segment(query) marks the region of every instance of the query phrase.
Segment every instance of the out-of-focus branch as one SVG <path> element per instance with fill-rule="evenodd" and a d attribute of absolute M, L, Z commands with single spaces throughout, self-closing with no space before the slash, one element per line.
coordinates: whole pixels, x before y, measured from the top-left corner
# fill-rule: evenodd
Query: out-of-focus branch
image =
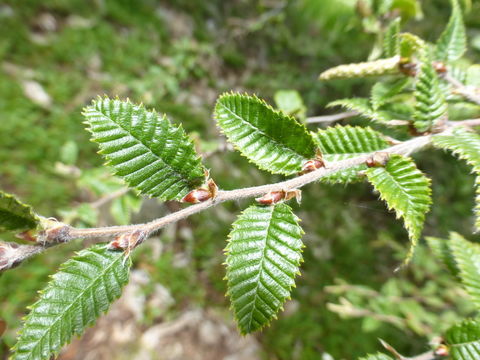
<path fill-rule="evenodd" d="M 471 101 L 479 105 L 480 105 L 480 93 L 477 93 L 475 88 L 471 88 L 466 86 L 462 83 L 447 73 L 443 76 L 445 80 L 449 83 L 454 87 L 456 92 Z"/>
<path fill-rule="evenodd" d="M 337 114 L 320 116 L 310 117 L 307 118 L 306 121 L 307 124 L 322 123 L 329 123 L 342 120 L 348 118 L 358 115 L 358 112 L 354 111 L 349 111 L 347 112 L 339 113 Z"/>

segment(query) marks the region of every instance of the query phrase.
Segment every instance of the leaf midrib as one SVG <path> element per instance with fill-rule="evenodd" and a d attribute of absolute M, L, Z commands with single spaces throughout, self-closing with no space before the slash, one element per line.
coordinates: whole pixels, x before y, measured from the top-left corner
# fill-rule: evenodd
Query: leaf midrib
<path fill-rule="evenodd" d="M 245 123 L 258 132 L 263 136 L 269 139 L 276 144 L 285 149 L 289 150 L 297 155 L 306 161 L 310 159 L 301 154 L 295 149 L 292 148 L 285 144 L 278 142 L 278 141 L 267 134 L 262 130 L 257 127 L 256 127 L 251 123 L 246 120 L 235 113 L 229 108 L 224 104 L 220 101 L 219 103 L 222 107 L 236 118 Z M 282 166 L 283 169 L 286 166 Z M 312 157 L 314 156 L 313 154 Z"/>
<path fill-rule="evenodd" d="M 248 327 L 249 332 L 251 329 L 253 318 L 253 314 L 256 308 L 256 303 L 258 295 L 258 290 L 260 283 L 260 277 L 264 270 L 263 266 L 266 256 L 267 245 L 268 241 L 268 237 L 270 233 L 270 228 L 276 206 L 271 206 L 272 210 L 268 221 L 268 225 L 265 232 L 266 234 L 264 242 L 264 246 L 262 252 L 262 257 L 259 266 L 260 271 L 258 273 L 256 277 L 256 285 L 254 289 L 255 294 L 252 302 L 253 306 L 249 316 Z"/>
<path fill-rule="evenodd" d="M 195 184 L 195 179 L 198 177 L 193 177 L 191 178 L 184 174 L 177 171 L 172 165 L 168 163 L 152 150 L 148 145 L 144 143 L 142 139 L 137 138 L 134 134 L 124 127 L 120 123 L 113 120 L 113 118 L 105 113 L 102 108 L 96 108 L 96 112 L 97 111 L 111 122 L 116 125 L 122 130 L 129 136 L 130 136 L 134 139 L 145 148 L 147 149 L 147 152 L 151 153 L 153 156 L 173 172 L 175 176 L 184 182 L 188 188 Z M 156 129 L 158 122 L 162 120 L 168 121 L 167 119 L 163 118 L 160 119 L 158 115 L 156 115 L 156 120 L 155 124 L 154 129 Z M 172 124 L 169 125 L 173 126 Z M 182 142 L 182 140 L 179 141 Z"/>
<path fill-rule="evenodd" d="M 84 289 L 75 298 L 55 320 L 50 325 L 45 331 L 43 335 L 36 341 L 34 347 L 30 350 L 30 354 L 33 354 L 34 350 L 38 345 L 42 341 L 49 331 L 58 321 L 62 319 L 64 314 L 68 313 L 73 306 L 77 303 L 78 299 L 82 297 L 82 295 L 89 291 L 98 280 L 107 273 L 110 268 L 114 266 L 117 262 L 123 258 L 120 256 L 113 261 L 110 265 L 106 267 L 102 273 L 93 280 L 90 285 L 89 285 Z M 83 328 L 86 324 L 82 324 Z M 115 277 L 116 281 L 118 279 Z M 75 334 L 75 332 L 72 333 Z"/>

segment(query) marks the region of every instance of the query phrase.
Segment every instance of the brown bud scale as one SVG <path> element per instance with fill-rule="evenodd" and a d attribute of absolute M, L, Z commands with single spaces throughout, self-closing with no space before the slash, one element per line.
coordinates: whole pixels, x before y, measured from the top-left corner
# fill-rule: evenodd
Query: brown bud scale
<path fill-rule="evenodd" d="M 309 160 L 303 164 L 302 169 L 302 170 L 300 173 L 300 175 L 308 173 L 316 170 L 322 167 L 324 167 L 324 163 L 323 160 L 319 159 L 311 159 L 313 160 Z"/>
<path fill-rule="evenodd" d="M 191 191 L 179 201 L 194 204 L 206 201 L 217 196 L 218 191 L 218 187 L 212 179 L 207 180 L 207 188 L 203 187 Z"/>
<path fill-rule="evenodd" d="M 275 191 L 271 191 L 261 197 L 255 199 L 259 204 L 264 205 L 272 205 L 276 204 L 280 202 L 289 200 L 295 197 L 299 203 L 301 200 L 301 191 L 297 189 L 293 189 L 295 190 L 291 190 L 285 191 L 286 190 Z"/>
<path fill-rule="evenodd" d="M 365 164 L 369 167 L 384 167 L 387 163 L 390 157 L 390 154 L 386 152 L 376 152 L 370 157 L 366 160 Z"/>

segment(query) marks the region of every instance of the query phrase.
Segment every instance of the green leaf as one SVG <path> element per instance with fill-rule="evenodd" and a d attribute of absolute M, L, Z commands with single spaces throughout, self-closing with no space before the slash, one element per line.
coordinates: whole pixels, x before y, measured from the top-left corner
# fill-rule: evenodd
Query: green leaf
<path fill-rule="evenodd" d="M 385 120 L 380 113 L 374 110 L 371 105 L 369 99 L 365 98 L 351 98 L 347 99 L 341 99 L 331 102 L 326 106 L 329 107 L 341 106 L 345 108 L 350 111 L 355 111 L 359 113 L 359 115 L 370 120 L 377 121 L 383 121 Z"/>
<path fill-rule="evenodd" d="M 414 55 L 425 47 L 425 43 L 422 39 L 415 35 L 410 33 L 399 33 L 400 43 L 400 54 L 402 58 L 410 59 Z"/>
<path fill-rule="evenodd" d="M 477 176 L 476 183 L 476 191 L 477 195 L 476 200 L 476 205 L 475 209 L 476 219 L 475 225 L 477 229 L 480 229 L 480 188 L 479 184 L 480 166 L 480 135 L 460 127 L 456 127 L 451 135 L 437 135 L 432 138 L 433 143 L 437 148 L 447 149 L 451 151 L 460 158 L 466 161 L 473 169 Z"/>
<path fill-rule="evenodd" d="M 323 159 L 328 163 L 342 160 L 381 150 L 387 148 L 389 145 L 382 134 L 368 127 L 337 126 L 333 127 L 329 127 L 324 130 L 320 130 L 315 134 L 318 145 L 322 153 Z M 359 165 L 333 174 L 322 178 L 322 181 L 337 183 L 347 183 L 363 179 L 357 173 L 367 169 L 366 165 Z"/>
<path fill-rule="evenodd" d="M 403 78 L 390 82 L 379 82 L 374 85 L 371 92 L 371 102 L 373 110 L 376 111 L 382 106 L 391 101 L 394 96 L 399 94 L 410 82 L 410 78 Z"/>
<path fill-rule="evenodd" d="M 226 262 L 227 268 L 228 292 L 238 325 L 243 334 L 250 333 L 259 329 L 270 323 L 279 311 L 290 294 L 294 281 L 295 276 L 299 273 L 299 266 L 302 259 L 301 253 L 302 245 L 301 236 L 303 232 L 298 223 L 299 219 L 294 215 L 288 205 L 282 203 L 272 206 L 263 206 L 253 205 L 246 209 L 234 223 L 226 250 L 227 258 Z"/>
<path fill-rule="evenodd" d="M 378 76 L 396 74 L 400 74 L 400 56 L 394 56 L 394 57 L 367 62 L 348 64 L 334 67 L 325 71 L 319 75 L 319 80 L 328 80 L 344 78 L 360 78 L 372 76 Z"/>
<path fill-rule="evenodd" d="M 425 215 L 429 210 L 431 202 L 431 197 L 430 180 L 420 171 L 417 168 L 412 160 L 398 155 L 391 155 L 390 159 L 385 167 L 379 167 L 369 168 L 366 173 L 369 181 L 380 194 L 381 199 L 386 201 L 388 208 L 395 210 L 397 217 L 403 219 L 411 241 L 411 249 L 407 261 L 410 259 L 420 236 L 425 220 Z"/>
<path fill-rule="evenodd" d="M 105 249 L 105 245 L 97 245 L 81 251 L 75 256 L 63 264 L 46 287 L 41 293 L 40 298 L 31 308 L 13 351 L 12 360 L 30 360 L 49 359 L 53 355 L 57 354 L 63 345 L 69 342 L 73 336 L 82 334 L 87 326 L 91 326 L 99 316 L 106 312 L 112 302 L 118 298 L 121 294 L 123 286 L 127 284 L 129 276 L 129 265 L 124 264 L 125 260 L 123 252 L 116 252 Z"/>
<path fill-rule="evenodd" d="M 130 223 L 132 214 L 137 212 L 140 210 L 142 203 L 142 199 L 136 196 L 129 194 L 127 194 L 113 200 L 110 208 L 110 212 L 112 216 L 115 220 L 117 224 L 122 225 L 126 225 Z"/>
<path fill-rule="evenodd" d="M 452 360 L 478 360 L 480 357 L 480 322 L 477 320 L 469 319 L 453 326 L 446 332 L 445 339 L 447 345 L 449 349 L 449 355 Z"/>
<path fill-rule="evenodd" d="M 391 357 L 386 355 L 386 354 L 381 353 L 378 353 L 374 354 L 370 354 L 366 356 L 359 359 L 360 360 L 393 360 Z"/>
<path fill-rule="evenodd" d="M 460 235 L 457 233 L 451 233 L 449 244 L 454 257 L 455 263 L 459 273 L 462 283 L 465 287 L 467 292 L 471 297 L 474 304 L 480 308 L 480 244 L 473 243 L 466 240 Z"/>
<path fill-rule="evenodd" d="M 473 86 L 479 88 L 480 88 L 480 64 L 475 64 L 470 66 L 467 70 L 466 79 L 466 85 L 469 86 Z"/>
<path fill-rule="evenodd" d="M 402 18 L 398 17 L 392 21 L 388 26 L 384 35 L 383 48 L 383 52 L 385 57 L 389 58 L 400 54 L 400 37 L 399 39 L 401 19 Z"/>
<path fill-rule="evenodd" d="M 461 9 L 457 0 L 451 0 L 452 6 L 452 11 L 449 22 L 437 41 L 435 54 L 437 60 L 448 62 L 454 61 L 462 57 L 465 52 L 467 47 L 466 32 Z"/>
<path fill-rule="evenodd" d="M 36 228 L 40 220 L 29 205 L 27 205 L 21 202 L 13 195 L 0 191 L 0 231 L 22 231 Z"/>
<path fill-rule="evenodd" d="M 215 109 L 215 116 L 220 127 L 227 137 L 242 154 L 261 169 L 278 174 L 290 175 L 301 171 L 303 163 L 316 157 L 316 148 L 313 138 L 304 126 L 296 120 L 282 112 L 276 111 L 262 100 L 255 96 L 251 96 L 231 93 L 225 93 L 218 99 Z"/>
<path fill-rule="evenodd" d="M 419 73 L 416 79 L 414 97 L 415 95 L 416 104 L 414 118 L 414 125 L 418 131 L 423 132 L 430 130 L 436 121 L 439 121 L 445 119 L 447 112 L 447 104 L 443 93 L 439 84 L 438 76 L 433 66 L 429 56 L 426 56 L 421 64 Z"/>
<path fill-rule="evenodd" d="M 112 100 L 108 98 L 98 98 L 92 105 L 85 108 L 84 112 L 93 140 L 98 143 L 101 149 L 100 153 L 106 158 L 117 174 L 125 180 L 127 184 L 145 194 L 164 200 L 180 199 L 190 191 L 200 186 L 205 180 L 205 169 L 202 165 L 200 159 L 195 152 L 193 144 L 182 128 L 173 126 L 166 117 L 160 117 L 154 112 L 148 111 L 141 106 L 134 105 L 128 101 Z"/>
<path fill-rule="evenodd" d="M 274 99 L 277 106 L 280 110 L 291 116 L 295 116 L 302 120 L 305 118 L 306 108 L 302 98 L 298 91 L 294 90 L 280 90 L 275 92 Z"/>
<path fill-rule="evenodd" d="M 425 237 L 426 241 L 428 245 L 432 251 L 435 257 L 436 258 L 440 259 L 450 272 L 453 276 L 458 276 L 459 272 L 458 268 L 455 262 L 450 246 L 450 240 L 433 237 Z"/>

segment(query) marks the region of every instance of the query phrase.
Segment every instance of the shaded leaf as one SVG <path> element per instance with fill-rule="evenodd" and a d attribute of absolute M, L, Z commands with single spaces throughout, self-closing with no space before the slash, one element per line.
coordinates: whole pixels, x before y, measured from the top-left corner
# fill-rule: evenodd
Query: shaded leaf
<path fill-rule="evenodd" d="M 323 155 L 323 159 L 327 162 L 333 162 L 359 156 L 366 153 L 369 153 L 387 148 L 389 145 L 382 134 L 368 127 L 337 126 L 329 127 L 324 130 L 321 129 L 315 134 L 318 145 Z M 359 171 L 367 169 L 366 165 L 359 165 L 333 174 L 322 178 L 321 181 L 336 183 L 347 183 L 363 179 L 358 174 Z"/>
<path fill-rule="evenodd" d="M 386 202 L 389 209 L 395 211 L 398 218 L 402 218 L 409 235 L 411 242 L 411 248 L 408 260 L 413 254 L 414 249 L 417 243 L 424 225 L 425 215 L 429 210 L 431 202 L 431 197 L 430 180 L 420 171 L 417 168 L 412 160 L 398 155 L 391 155 L 390 159 L 385 167 L 379 167 L 369 168 L 366 173 L 369 181 L 380 194 L 380 198 Z"/>
<path fill-rule="evenodd" d="M 441 260 L 441 262 L 445 265 L 452 275 L 458 276 L 459 271 L 449 245 L 451 241 L 444 239 L 433 237 L 425 237 L 426 241 L 428 245 L 432 251 L 435 257 Z"/>
<path fill-rule="evenodd" d="M 116 174 L 122 177 L 128 185 L 138 190 L 142 193 L 165 200 L 179 200 L 191 190 L 201 185 L 205 180 L 205 169 L 195 151 L 193 144 L 182 128 L 173 126 L 165 116 L 161 117 L 154 112 L 148 111 L 141 106 L 134 105 L 128 101 L 112 100 L 108 98 L 98 98 L 92 105 L 85 108 L 84 112 L 93 140 L 99 144 L 102 154 L 114 169 Z"/>
<path fill-rule="evenodd" d="M 104 245 L 96 245 L 90 248 L 83 250 L 62 265 L 57 273 L 53 275 L 51 280 L 47 286 L 41 293 L 40 298 L 32 307 L 20 332 L 19 339 L 13 350 L 12 360 L 31 360 L 48 359 L 53 355 L 57 354 L 63 345 L 69 342 L 73 336 L 82 334 L 87 326 L 91 326 L 99 316 L 106 312 L 112 302 L 120 296 L 124 285 L 128 282 L 129 274 L 129 266 L 123 263 L 125 259 L 123 252 L 115 252 L 107 250 Z"/>
<path fill-rule="evenodd" d="M 0 231 L 22 231 L 36 228 L 40 220 L 31 207 L 21 202 L 13 195 L 0 191 Z"/>
<path fill-rule="evenodd" d="M 134 196 L 130 194 L 125 195 L 120 197 L 113 200 L 111 205 L 110 212 L 112 216 L 118 224 L 122 225 L 126 225 L 130 223 L 132 214 L 137 212 L 140 210 L 142 203 L 142 199 L 138 197 Z"/>
<path fill-rule="evenodd" d="M 480 88 L 480 64 L 475 64 L 470 66 L 467 70 L 466 77 L 466 85 L 469 86 L 473 86 L 479 88 Z"/>
<path fill-rule="evenodd" d="M 251 96 L 231 93 L 225 93 L 218 99 L 215 109 L 215 116 L 218 124 L 227 137 L 242 154 L 261 169 L 278 174 L 290 175 L 301 171 L 303 164 L 316 156 L 316 148 L 313 138 L 304 126 L 296 120 L 282 112 L 276 111 L 262 100 L 255 96 Z"/>
<path fill-rule="evenodd" d="M 301 236 L 303 232 L 298 223 L 299 219 L 293 214 L 290 207 L 283 203 L 272 206 L 266 206 L 252 205 L 243 212 L 234 223 L 226 250 L 227 256 L 227 268 L 228 292 L 238 325 L 243 334 L 250 333 L 259 329 L 270 323 L 290 296 L 291 289 L 294 284 L 294 278 L 299 272 L 299 265 L 302 260 L 301 251 L 302 246 Z"/>
<path fill-rule="evenodd" d="M 432 141 L 435 146 L 443 149 L 447 149 L 451 151 L 460 158 L 466 161 L 473 169 L 477 176 L 476 183 L 476 205 L 475 209 L 476 219 L 475 225 L 477 229 L 480 229 L 480 191 L 478 181 L 479 183 L 480 165 L 480 135 L 461 127 L 458 127 L 454 129 L 452 134 L 448 135 L 439 135 L 433 136 Z"/>
<path fill-rule="evenodd" d="M 385 57 L 389 58 L 400 54 L 400 37 L 399 39 L 401 19 L 402 18 L 398 17 L 392 21 L 388 26 L 384 35 L 383 48 L 383 52 Z"/>
<path fill-rule="evenodd" d="M 294 90 L 280 90 L 275 92 L 274 99 L 277 106 L 280 110 L 291 116 L 295 116 L 302 120 L 305 118 L 306 108 L 302 98 L 298 91 Z"/>
<path fill-rule="evenodd" d="M 480 309 L 480 244 L 473 243 L 466 240 L 460 235 L 457 233 L 451 233 L 449 243 L 462 283 L 471 297 L 475 305 Z"/>
<path fill-rule="evenodd" d="M 399 94 L 409 84 L 410 80 L 409 78 L 402 78 L 397 80 L 389 82 L 377 82 L 373 87 L 371 93 L 371 100 L 372 107 L 375 111 L 387 103 L 391 101 L 394 96 Z"/>

